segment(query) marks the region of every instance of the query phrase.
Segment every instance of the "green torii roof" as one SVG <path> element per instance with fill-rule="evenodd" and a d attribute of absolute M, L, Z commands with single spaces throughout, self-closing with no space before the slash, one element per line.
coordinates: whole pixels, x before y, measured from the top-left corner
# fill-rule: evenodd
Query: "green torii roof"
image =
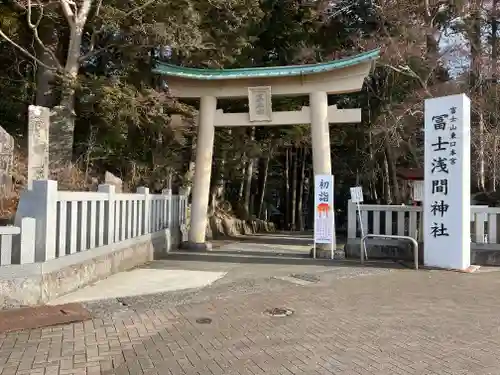
<path fill-rule="evenodd" d="M 249 78 L 266 78 L 288 76 L 295 76 L 326 72 L 355 65 L 377 59 L 381 50 L 376 49 L 353 56 L 328 62 L 308 65 L 297 65 L 273 67 L 240 68 L 236 69 L 206 69 L 183 67 L 171 64 L 161 62 L 157 62 L 152 70 L 153 73 L 162 75 L 171 76 L 189 79 L 206 80 L 240 79 Z"/>

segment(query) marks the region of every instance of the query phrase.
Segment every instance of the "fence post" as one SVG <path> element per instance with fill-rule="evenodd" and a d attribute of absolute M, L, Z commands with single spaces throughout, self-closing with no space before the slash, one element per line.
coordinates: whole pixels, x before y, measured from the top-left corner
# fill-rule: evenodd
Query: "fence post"
<path fill-rule="evenodd" d="M 177 212 L 176 225 L 178 225 L 178 227 L 182 227 L 183 217 L 182 219 L 183 203 L 183 197 L 182 195 L 178 195 L 177 198 Z"/>
<path fill-rule="evenodd" d="M 172 226 L 172 213 L 173 215 L 172 208 L 172 190 L 168 188 L 162 190 L 162 194 L 164 194 L 166 199 L 165 198 L 166 209 L 165 214 L 166 212 L 166 220 L 167 222 L 165 228 L 169 228 L 169 230 Z"/>
<path fill-rule="evenodd" d="M 20 264 L 35 263 L 35 251 L 36 229 L 36 219 L 29 217 L 24 217 L 21 222 L 20 247 Z"/>
<path fill-rule="evenodd" d="M 357 219 L 356 212 L 357 208 L 355 202 L 354 204 L 350 198 L 348 201 L 348 234 L 347 238 L 350 239 L 355 239 L 357 236 Z"/>
<path fill-rule="evenodd" d="M 151 198 L 149 192 L 149 188 L 145 187 L 139 187 L 137 188 L 137 192 L 138 194 L 142 194 L 144 195 L 143 216 L 143 225 L 144 227 L 143 234 L 147 234 L 151 232 L 150 230 L 151 228 Z"/>
<path fill-rule="evenodd" d="M 181 216 L 182 224 L 186 225 L 187 223 L 188 202 L 188 197 L 184 195 L 182 195 L 182 212 Z"/>
<path fill-rule="evenodd" d="M 107 245 L 111 244 L 115 242 L 114 236 L 115 232 L 115 189 L 116 189 L 115 185 L 107 184 L 99 184 L 97 191 L 108 194 L 108 198 L 105 203 L 104 212 L 104 229 L 103 227 L 105 237 L 104 240 L 104 244 Z"/>
<path fill-rule="evenodd" d="M 176 217 L 177 225 L 180 227 L 182 227 L 183 222 L 182 218 L 183 216 L 182 211 L 183 213 L 183 197 L 182 195 L 178 195 L 177 198 L 178 205 L 177 218 Z"/>
<path fill-rule="evenodd" d="M 23 191 L 20 198 L 15 218 L 15 225 L 21 227 L 23 218 L 30 217 L 36 219 L 35 240 L 35 262 L 41 262 L 56 258 L 56 239 L 59 234 L 57 231 L 56 224 L 58 214 L 57 209 L 58 192 L 57 187 L 57 181 L 49 180 L 34 180 L 32 184 L 32 189 Z M 19 236 L 15 244 L 15 254 L 17 259 L 20 259 L 21 251 L 21 236 Z"/>

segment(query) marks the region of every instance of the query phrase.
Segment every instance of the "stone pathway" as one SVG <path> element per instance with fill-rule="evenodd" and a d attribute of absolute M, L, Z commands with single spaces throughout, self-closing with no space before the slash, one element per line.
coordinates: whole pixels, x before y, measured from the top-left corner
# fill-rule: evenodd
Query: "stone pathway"
<path fill-rule="evenodd" d="M 51 305 L 98 300 L 114 298 L 119 298 L 125 296 L 139 296 L 147 294 L 160 294 L 180 290 L 200 288 L 207 286 L 225 275 L 225 272 L 217 272 L 190 270 L 180 270 L 164 268 L 156 268 L 145 266 L 128 271 L 115 274 L 105 279 L 66 295 L 59 297 L 54 300 L 50 301 Z"/>
<path fill-rule="evenodd" d="M 398 374 L 475 375 L 496 374 L 500 373 L 500 272 L 482 272 L 475 274 L 463 274 L 435 271 L 390 270 L 381 268 L 331 267 L 313 263 L 275 266 L 276 272 L 268 265 L 249 264 L 244 265 L 210 262 L 165 261 L 153 264 L 157 267 L 185 267 L 228 272 L 228 276 L 203 289 L 115 299 L 87 304 L 96 317 L 93 321 L 50 328 L 0 335 L 0 371 L 1 375 L 26 374 L 129 374 L 173 374 L 178 375 L 257 374 Z M 301 285 L 274 277 L 298 273 L 309 275 L 310 283 Z M 294 313 L 287 317 L 270 317 L 264 311 L 275 307 L 292 309 Z"/>

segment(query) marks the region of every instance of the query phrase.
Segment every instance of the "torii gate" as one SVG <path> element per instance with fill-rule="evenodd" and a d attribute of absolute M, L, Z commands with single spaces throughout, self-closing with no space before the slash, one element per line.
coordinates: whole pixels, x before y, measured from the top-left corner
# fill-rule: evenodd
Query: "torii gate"
<path fill-rule="evenodd" d="M 200 98 L 195 169 L 192 193 L 191 217 L 187 248 L 200 251 L 210 249 L 210 244 L 206 243 L 206 232 L 215 127 L 254 126 L 275 126 L 311 123 L 313 162 L 313 174 L 332 174 L 330 148 L 329 123 L 356 123 L 361 121 L 361 109 L 339 109 L 335 106 L 328 106 L 327 94 L 340 94 L 360 91 L 365 80 L 379 55 L 378 49 L 351 57 L 319 64 L 278 67 L 237 69 L 203 69 L 189 68 L 157 62 L 152 72 L 169 77 L 167 83 L 172 95 L 178 98 Z M 304 107 L 299 111 L 272 112 L 272 96 L 301 96 L 309 95 L 310 107 Z M 249 103 L 249 113 L 224 113 L 221 109 L 217 110 L 217 98 L 241 98 L 248 97 Z"/>

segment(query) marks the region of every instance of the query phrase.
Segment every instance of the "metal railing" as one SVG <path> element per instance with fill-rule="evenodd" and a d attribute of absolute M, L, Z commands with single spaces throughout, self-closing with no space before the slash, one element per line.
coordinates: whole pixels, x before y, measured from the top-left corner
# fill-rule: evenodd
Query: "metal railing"
<path fill-rule="evenodd" d="M 414 256 L 414 266 L 415 270 L 418 270 L 419 264 L 418 246 L 418 242 L 414 238 L 410 236 L 390 235 L 368 234 L 363 236 L 361 240 L 360 257 L 361 264 L 365 263 L 364 262 L 366 250 L 366 239 L 371 238 L 383 238 L 392 239 L 407 240 L 411 242 L 413 246 Z"/>

